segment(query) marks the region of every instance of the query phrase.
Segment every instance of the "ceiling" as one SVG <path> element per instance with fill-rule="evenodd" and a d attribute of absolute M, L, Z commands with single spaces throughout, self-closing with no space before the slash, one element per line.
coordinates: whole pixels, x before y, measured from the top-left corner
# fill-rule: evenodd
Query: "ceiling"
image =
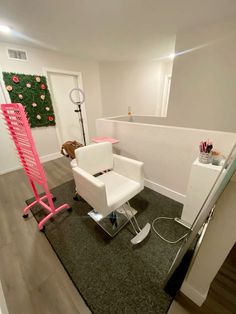
<path fill-rule="evenodd" d="M 12 36 L 0 35 L 0 41 L 42 47 L 52 49 L 82 57 L 100 60 L 120 60 L 143 59 L 153 59 L 169 55 L 174 49 L 175 36 L 178 31 L 231 18 L 236 15 L 236 0 L 66 0 L 42 0 L 38 1 L 26 0 L 0 0 L 0 24 L 6 24 L 12 27 L 16 32 Z"/>

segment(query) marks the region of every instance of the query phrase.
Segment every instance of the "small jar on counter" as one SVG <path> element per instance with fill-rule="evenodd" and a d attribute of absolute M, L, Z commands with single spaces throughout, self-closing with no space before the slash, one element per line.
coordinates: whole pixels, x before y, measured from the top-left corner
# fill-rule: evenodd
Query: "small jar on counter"
<path fill-rule="evenodd" d="M 219 166 L 222 158 L 222 156 L 219 151 L 212 151 L 212 165 L 214 165 Z"/>

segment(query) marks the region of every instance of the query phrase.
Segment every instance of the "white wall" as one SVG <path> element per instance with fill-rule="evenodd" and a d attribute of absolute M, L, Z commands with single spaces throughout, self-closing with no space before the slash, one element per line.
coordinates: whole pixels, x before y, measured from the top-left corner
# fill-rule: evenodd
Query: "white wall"
<path fill-rule="evenodd" d="M 178 54 L 174 61 L 168 113 L 165 124 L 185 127 L 235 132 L 236 128 L 235 118 L 236 114 L 236 91 L 235 87 L 236 51 L 236 22 L 231 20 L 223 22 L 178 32 L 176 38 L 175 52 Z M 127 115 L 129 105 L 132 109 L 132 113 L 136 115 L 154 115 L 160 111 L 160 107 L 156 112 L 156 106 L 160 106 L 162 95 L 158 91 L 162 90 L 161 81 L 163 81 L 161 73 L 169 71 L 161 69 L 161 62 L 148 62 L 100 62 L 100 73 L 102 97 L 104 116 Z"/>
<path fill-rule="evenodd" d="M 181 288 L 182 292 L 198 305 L 201 306 L 206 299 L 210 285 L 236 241 L 236 231 L 235 227 L 236 213 L 235 209 L 236 199 L 236 182 L 234 177 L 229 183 L 225 190 L 217 202 L 213 217 L 207 229 L 202 243 L 194 261 L 189 270 Z"/>
<path fill-rule="evenodd" d="M 165 75 L 171 75 L 173 61 L 169 60 L 164 61 L 130 62 L 99 62 L 102 97 L 103 109 L 104 116 L 108 116 L 127 115 L 128 111 L 128 106 L 130 106 L 132 114 L 139 115 L 160 115 L 162 102 Z"/>
<path fill-rule="evenodd" d="M 140 123 L 121 121 L 117 121 L 109 119 L 97 119 L 97 132 L 98 136 L 110 136 L 118 139 L 119 143 L 114 145 L 114 148 L 122 155 L 139 160 L 144 161 L 144 167 L 145 185 L 158 192 L 171 198 L 184 203 L 192 163 L 197 157 L 199 153 L 199 144 L 202 139 L 211 139 L 214 144 L 214 148 L 220 150 L 223 154 L 228 155 L 236 141 L 236 133 L 230 133 L 205 130 L 155 125 Z"/>
<path fill-rule="evenodd" d="M 2 71 L 44 75 L 43 68 L 55 68 L 64 70 L 82 72 L 83 85 L 86 96 L 86 106 L 90 138 L 96 134 L 95 123 L 96 118 L 102 117 L 102 110 L 98 62 L 82 60 L 78 58 L 63 55 L 53 51 L 24 47 L 14 46 L 11 44 L 0 44 L 0 67 Z M 39 154 L 45 160 L 58 156 L 59 150 L 60 149 L 55 129 L 55 127 L 42 127 L 40 128 L 32 129 L 33 134 Z M 1 120 L 0 127 L 1 153 L 0 156 L 0 174 L 14 169 L 19 165 L 7 133 Z M 10 60 L 7 56 L 6 51 L 6 47 L 14 47 L 23 49 L 27 51 L 28 57 L 28 62 Z M 3 96 L 0 89 L 0 101 L 3 102 Z M 4 147 L 2 147 L 2 143 L 4 143 Z"/>
<path fill-rule="evenodd" d="M 235 120 L 236 114 L 236 90 L 235 86 L 236 54 L 236 21 L 216 24 L 186 31 L 178 33 L 176 39 L 176 53 L 181 53 L 200 46 L 206 45 L 200 48 L 180 55 L 175 58 L 174 62 L 167 123 L 171 125 L 227 131 L 236 132 L 236 124 Z"/>

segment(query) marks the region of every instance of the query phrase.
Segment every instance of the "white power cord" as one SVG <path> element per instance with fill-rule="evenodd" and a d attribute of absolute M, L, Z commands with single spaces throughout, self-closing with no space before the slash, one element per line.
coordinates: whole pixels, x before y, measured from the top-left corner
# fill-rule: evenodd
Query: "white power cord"
<path fill-rule="evenodd" d="M 175 244 L 179 242 L 183 239 L 189 234 L 187 233 L 180 238 L 175 241 L 171 241 L 166 239 L 161 235 L 158 233 L 159 232 L 155 229 L 154 224 L 157 220 L 165 219 L 163 220 L 174 220 L 174 218 L 168 217 L 157 217 L 157 218 L 153 220 L 152 225 L 152 227 L 154 231 L 160 238 L 166 242 L 171 244 Z"/>

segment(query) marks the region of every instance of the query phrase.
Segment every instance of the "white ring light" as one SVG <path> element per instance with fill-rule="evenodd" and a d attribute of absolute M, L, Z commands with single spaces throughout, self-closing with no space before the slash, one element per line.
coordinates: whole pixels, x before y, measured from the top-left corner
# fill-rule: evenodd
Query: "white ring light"
<path fill-rule="evenodd" d="M 75 105 L 80 105 L 84 103 L 85 99 L 85 95 L 82 89 L 78 88 L 73 88 L 70 92 L 69 96 L 72 103 L 77 104 Z M 72 96 L 73 92 L 75 92 L 75 91 L 79 92 L 82 96 L 82 100 L 80 101 L 75 101 Z"/>

